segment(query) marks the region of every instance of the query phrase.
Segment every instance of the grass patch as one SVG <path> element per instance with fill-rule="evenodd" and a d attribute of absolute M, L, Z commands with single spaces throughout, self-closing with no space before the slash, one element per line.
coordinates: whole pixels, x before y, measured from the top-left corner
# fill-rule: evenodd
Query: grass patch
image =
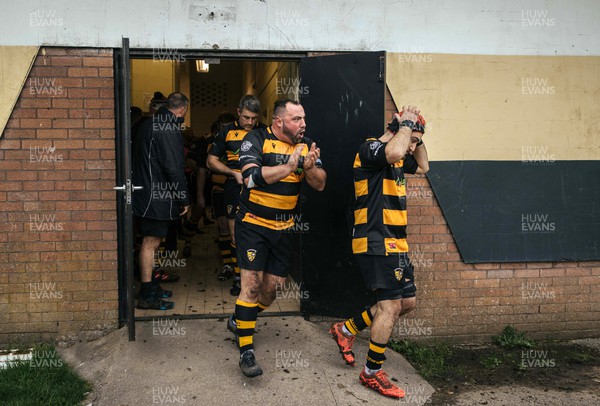
<path fill-rule="evenodd" d="M 493 342 L 503 348 L 509 349 L 518 348 L 533 348 L 535 345 L 535 341 L 532 339 L 526 338 L 524 332 L 518 332 L 510 325 L 505 327 L 505 328 L 500 336 L 492 336 Z"/>
<path fill-rule="evenodd" d="M 426 346 L 412 341 L 404 340 L 398 341 L 390 340 L 389 347 L 405 356 L 408 361 L 416 368 L 420 375 L 427 379 L 437 377 L 444 377 L 452 369 L 456 370 L 456 366 L 451 363 L 453 352 L 449 346 L 442 344 L 438 344 L 434 346 Z"/>
<path fill-rule="evenodd" d="M 34 348 L 31 360 L 27 361 L 18 361 L 10 363 L 6 369 L 0 369 L 0 398 L 3 405 L 17 406 L 60 405 L 68 406 L 79 405 L 84 400 L 86 395 L 91 390 L 92 386 L 76 374 L 58 354 L 52 346 L 42 345 Z"/>

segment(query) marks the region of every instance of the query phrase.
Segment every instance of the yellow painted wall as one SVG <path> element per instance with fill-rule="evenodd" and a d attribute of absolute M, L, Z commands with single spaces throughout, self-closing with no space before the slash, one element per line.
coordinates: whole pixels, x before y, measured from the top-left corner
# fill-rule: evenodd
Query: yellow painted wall
<path fill-rule="evenodd" d="M 386 81 L 396 105 L 413 104 L 419 106 L 428 124 L 425 139 L 431 161 L 466 160 L 522 160 L 531 155 L 556 160 L 600 160 L 600 57 L 502 56 L 387 53 Z"/>
<path fill-rule="evenodd" d="M 149 105 L 155 91 L 161 91 L 166 97 L 174 91 L 175 79 L 173 66 L 175 62 L 168 60 L 163 61 L 148 59 L 131 59 L 131 105 L 140 107 L 145 114 L 149 111 Z"/>
<path fill-rule="evenodd" d="M 9 119 L 13 109 L 22 90 L 32 65 L 38 52 L 38 46 L 0 46 L 0 100 L 3 100 L 0 104 L 0 138 Z"/>

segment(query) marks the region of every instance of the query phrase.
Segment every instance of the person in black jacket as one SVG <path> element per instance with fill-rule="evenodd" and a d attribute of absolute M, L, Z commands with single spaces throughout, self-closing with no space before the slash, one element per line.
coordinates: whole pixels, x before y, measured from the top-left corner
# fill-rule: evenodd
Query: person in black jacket
<path fill-rule="evenodd" d="M 144 188 L 133 193 L 133 213 L 138 223 L 139 232 L 143 237 L 139 260 L 141 275 L 141 290 L 137 308 L 165 310 L 174 308 L 174 302 L 161 300 L 171 296 L 171 292 L 162 290 L 159 285 L 152 283 L 152 270 L 156 251 L 160 244 L 162 238 L 166 237 L 170 223 L 184 215 L 189 207 L 189 198 L 184 169 L 184 146 L 180 127 L 183 122 L 189 103 L 188 99 L 184 94 L 176 92 L 169 95 L 164 105 L 152 117 L 140 126 L 134 153 L 133 172 L 133 183 Z"/>

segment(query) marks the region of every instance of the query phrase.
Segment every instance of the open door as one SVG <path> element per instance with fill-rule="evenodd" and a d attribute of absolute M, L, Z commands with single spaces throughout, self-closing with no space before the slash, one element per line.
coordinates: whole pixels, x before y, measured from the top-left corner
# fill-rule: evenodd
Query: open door
<path fill-rule="evenodd" d="M 118 271 L 119 293 L 119 315 L 120 325 L 127 324 L 130 342 L 135 340 L 134 295 L 134 258 L 133 254 L 134 244 L 132 205 L 132 195 L 135 188 L 131 181 L 132 167 L 130 113 L 130 79 L 129 38 L 122 38 L 122 48 L 115 50 L 115 65 L 116 133 L 116 177 L 117 185 L 113 188 L 117 191 L 118 239 Z"/>
<path fill-rule="evenodd" d="M 321 156 L 328 178 L 325 190 L 321 193 L 306 187 L 302 204 L 303 220 L 308 224 L 309 232 L 302 235 L 301 248 L 301 277 L 304 291 L 301 311 L 304 316 L 319 315 L 346 317 L 368 304 L 372 304 L 352 253 L 351 244 L 354 193 L 353 176 L 353 163 L 360 143 L 369 137 L 378 137 L 384 132 L 385 112 L 385 52 L 365 52 L 303 58 L 300 63 L 301 100 L 307 117 L 307 135 L 316 141 L 321 150 Z"/>

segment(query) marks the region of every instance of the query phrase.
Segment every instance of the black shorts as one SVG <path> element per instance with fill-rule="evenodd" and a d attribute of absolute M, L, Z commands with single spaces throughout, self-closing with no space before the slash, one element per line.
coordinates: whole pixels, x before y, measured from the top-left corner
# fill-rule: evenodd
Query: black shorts
<path fill-rule="evenodd" d="M 414 268 L 409 259 L 407 254 L 400 254 L 385 256 L 360 254 L 355 256 L 361 271 L 363 278 L 368 289 L 373 290 L 379 289 L 396 290 L 402 290 L 402 299 L 416 296 L 416 287 L 414 279 Z"/>
<path fill-rule="evenodd" d="M 137 232 L 143 236 L 151 236 L 164 238 L 167 237 L 169 228 L 173 220 L 158 220 L 135 216 L 134 217 L 137 223 Z"/>
<path fill-rule="evenodd" d="M 290 262 L 292 258 L 294 246 L 294 234 L 271 229 L 242 221 L 239 217 L 236 217 L 235 232 L 235 238 L 237 249 L 237 260 L 238 266 L 242 269 L 257 271 L 263 271 L 281 277 L 287 277 L 290 271 L 291 266 Z"/>
<path fill-rule="evenodd" d="M 241 186 L 233 179 L 228 178 L 224 185 L 224 197 L 226 212 L 225 216 L 229 219 L 235 219 L 236 213 L 239 207 L 239 203 L 241 190 Z"/>
<path fill-rule="evenodd" d="M 211 193 L 212 206 L 214 213 L 214 217 L 217 218 L 225 216 L 224 192 L 223 190 L 213 189 Z"/>

